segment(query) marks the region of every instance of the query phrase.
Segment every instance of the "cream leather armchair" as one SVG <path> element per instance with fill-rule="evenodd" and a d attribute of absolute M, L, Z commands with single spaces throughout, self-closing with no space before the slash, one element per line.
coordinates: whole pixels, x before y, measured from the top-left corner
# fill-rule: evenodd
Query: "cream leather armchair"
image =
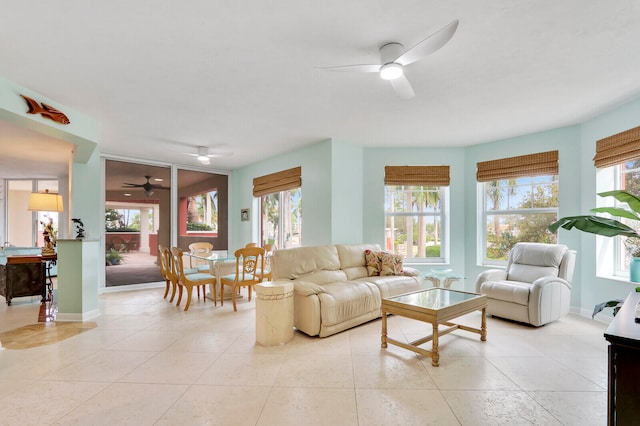
<path fill-rule="evenodd" d="M 476 283 L 476 292 L 487 295 L 487 313 L 500 317 L 539 326 L 554 321 L 569 312 L 571 284 L 575 262 L 576 252 L 562 245 L 535 243 L 517 243 L 510 252 L 505 270 L 492 269 L 480 273 Z"/>

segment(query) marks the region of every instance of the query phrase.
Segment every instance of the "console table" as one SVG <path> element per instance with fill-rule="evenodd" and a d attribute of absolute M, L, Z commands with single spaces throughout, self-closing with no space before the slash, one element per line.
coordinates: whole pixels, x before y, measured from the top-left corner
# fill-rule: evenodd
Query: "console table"
<path fill-rule="evenodd" d="M 640 418 L 640 323 L 635 323 L 635 314 L 636 306 L 640 299 L 640 293 L 633 292 L 627 297 L 619 311 L 605 332 L 604 336 L 610 343 L 608 350 L 608 425 L 625 425 L 636 424 Z"/>
<path fill-rule="evenodd" d="M 6 265 L 0 265 L 0 294 L 6 298 L 7 305 L 11 305 L 12 298 L 17 297 L 42 295 L 42 302 L 46 301 L 45 284 L 45 265 L 42 261 L 42 256 L 18 255 L 16 256 L 8 256 Z"/>

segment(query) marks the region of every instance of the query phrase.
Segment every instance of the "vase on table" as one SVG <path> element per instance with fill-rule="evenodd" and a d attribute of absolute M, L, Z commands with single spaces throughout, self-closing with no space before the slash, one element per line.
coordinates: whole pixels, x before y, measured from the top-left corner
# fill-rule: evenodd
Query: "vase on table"
<path fill-rule="evenodd" d="M 640 257 L 633 257 L 631 258 L 630 269 L 630 281 L 633 282 L 640 282 Z"/>

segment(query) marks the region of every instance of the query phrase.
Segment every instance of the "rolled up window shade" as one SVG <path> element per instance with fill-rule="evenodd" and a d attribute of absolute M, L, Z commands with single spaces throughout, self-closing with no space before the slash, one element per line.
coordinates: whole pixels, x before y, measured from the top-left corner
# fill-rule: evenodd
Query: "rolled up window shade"
<path fill-rule="evenodd" d="M 596 168 L 602 168 L 624 163 L 624 162 L 640 158 L 640 126 L 639 126 L 599 140 L 596 143 L 596 154 L 593 160 Z"/>
<path fill-rule="evenodd" d="M 265 195 L 297 188 L 301 186 L 301 167 L 297 167 L 286 170 L 259 177 L 253 179 L 253 197 L 260 197 Z"/>
<path fill-rule="evenodd" d="M 423 186 L 449 186 L 450 182 L 450 166 L 385 166 L 385 176 L 384 181 L 385 185 L 400 185 Z"/>
<path fill-rule="evenodd" d="M 559 170 L 558 163 L 558 150 L 513 157 L 477 163 L 477 182 L 484 182 L 530 176 L 551 175 L 557 175 Z"/>

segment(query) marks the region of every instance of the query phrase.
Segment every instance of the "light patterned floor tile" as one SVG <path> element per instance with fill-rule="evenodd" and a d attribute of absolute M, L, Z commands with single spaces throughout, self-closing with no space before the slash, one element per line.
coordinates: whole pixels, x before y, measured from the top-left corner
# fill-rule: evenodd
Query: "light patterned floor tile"
<path fill-rule="evenodd" d="M 562 423 L 548 412 L 523 391 L 477 391 L 443 390 L 442 393 L 447 403 L 451 408 L 462 425 L 466 426 L 487 425 L 496 426 L 529 425 L 533 426 L 552 425 L 561 425 Z"/>
<path fill-rule="evenodd" d="M 435 425 L 442 426 L 460 424 L 438 390 L 377 389 L 356 389 L 356 396 L 358 407 L 358 419 L 360 424 L 372 426 L 379 425 Z"/>

